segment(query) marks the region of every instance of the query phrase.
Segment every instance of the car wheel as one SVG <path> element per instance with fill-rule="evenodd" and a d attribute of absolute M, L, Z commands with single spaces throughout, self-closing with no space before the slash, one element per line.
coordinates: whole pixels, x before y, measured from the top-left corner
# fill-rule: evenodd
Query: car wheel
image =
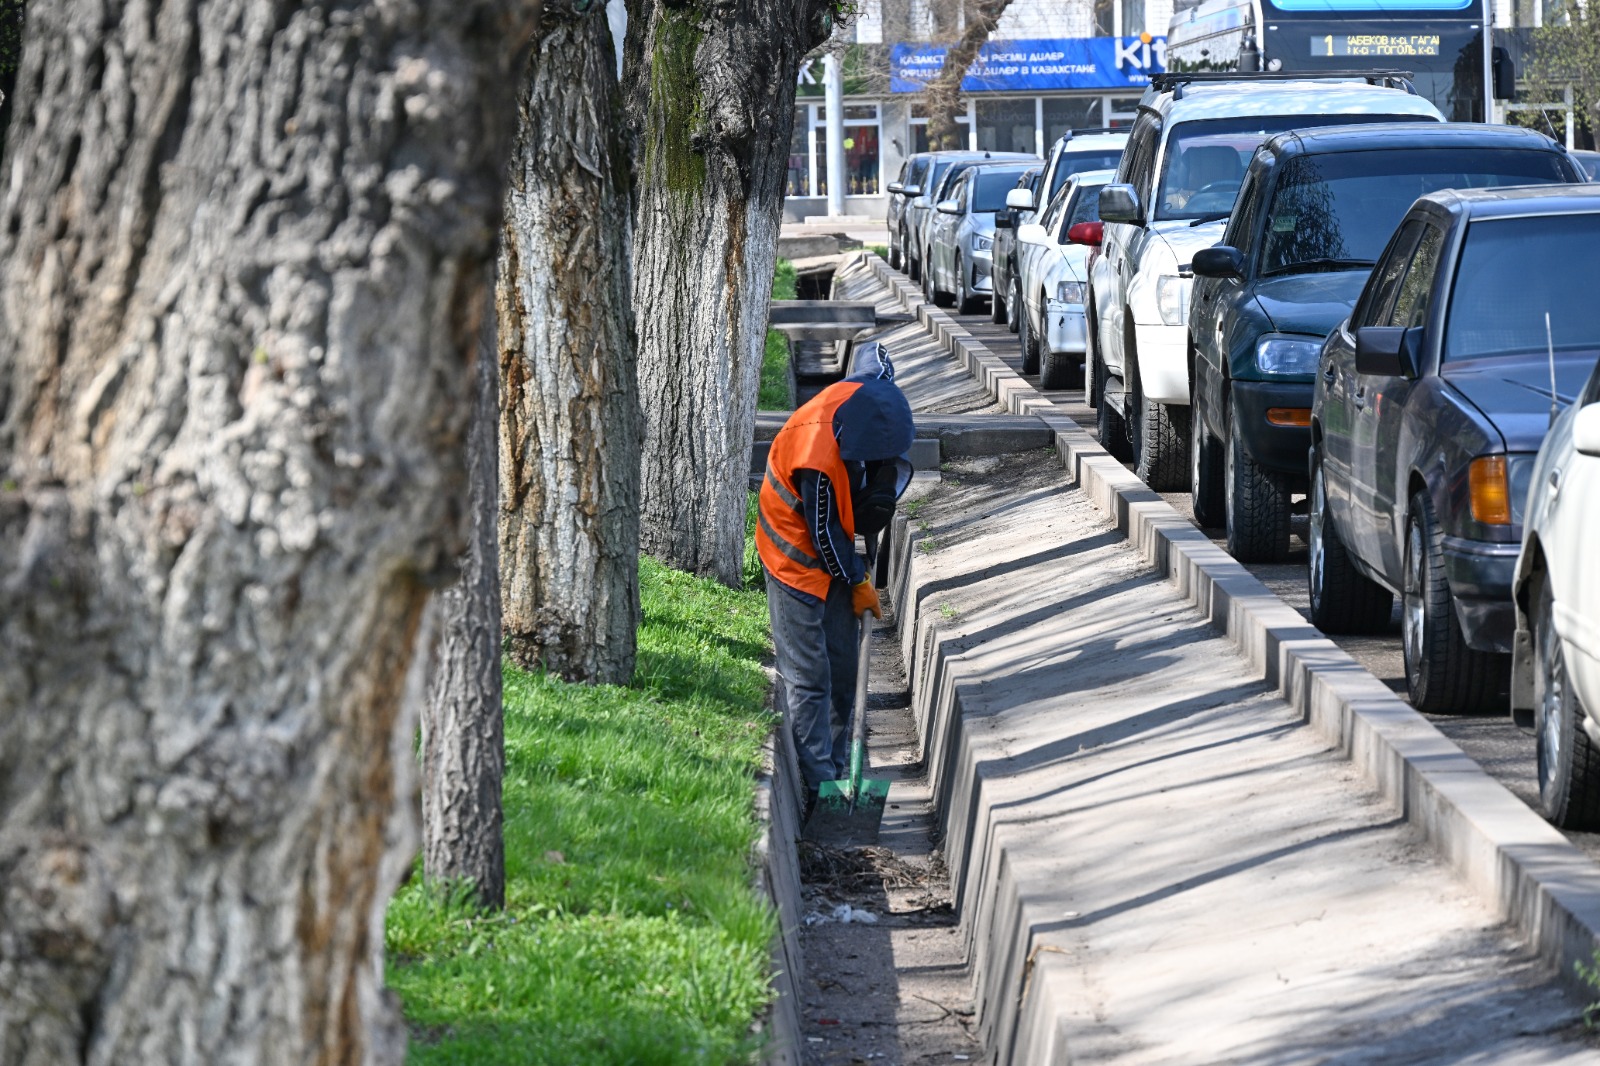
<path fill-rule="evenodd" d="M 1226 526 L 1224 453 L 1222 445 L 1209 431 L 1197 408 L 1191 407 L 1190 478 L 1191 503 L 1196 523 L 1203 528 L 1216 528 Z"/>
<path fill-rule="evenodd" d="M 1443 536 L 1429 494 L 1420 491 L 1409 500 L 1402 582 L 1402 641 L 1409 695 L 1415 708 L 1422 711 L 1464 713 L 1505 709 L 1509 688 L 1509 656 L 1475 651 L 1467 644 L 1456 617 L 1442 557 Z"/>
<path fill-rule="evenodd" d="M 1003 324 L 1007 322 L 1008 315 L 1007 302 L 1001 295 L 1001 288 L 998 282 L 998 272 L 992 276 L 992 294 L 990 302 L 991 324 Z"/>
<path fill-rule="evenodd" d="M 903 231 L 897 239 L 891 240 L 888 259 L 890 267 L 895 270 L 901 270 L 903 265 L 902 250 L 904 243 Z"/>
<path fill-rule="evenodd" d="M 1098 334 L 1098 325 L 1091 294 L 1086 310 L 1085 389 L 1085 401 L 1089 407 L 1096 408 L 1100 405 L 1102 396 L 1100 376 L 1098 370 L 1099 363 L 1097 338 Z"/>
<path fill-rule="evenodd" d="M 1031 325 L 1029 313 L 1025 306 L 1019 312 L 1019 326 L 1018 337 L 1022 355 L 1021 368 L 1023 374 L 1035 374 L 1039 372 L 1040 354 L 1038 342 Z"/>
<path fill-rule="evenodd" d="M 1124 349 L 1124 364 L 1131 388 L 1127 410 L 1130 421 L 1136 475 L 1153 490 L 1159 492 L 1180 492 L 1186 487 L 1188 451 L 1187 442 L 1188 409 L 1149 401 L 1144 398 L 1136 361 L 1136 351 L 1129 336 Z"/>
<path fill-rule="evenodd" d="M 1281 562 L 1287 555 L 1289 546 L 1291 494 L 1285 476 L 1260 465 L 1250 455 L 1230 406 L 1227 416 L 1228 434 L 1225 451 L 1224 490 L 1228 551 L 1240 562 Z"/>
<path fill-rule="evenodd" d="M 1587 713 L 1572 686 L 1565 670 L 1563 647 L 1554 625 L 1554 598 L 1547 575 L 1540 583 L 1531 629 L 1536 658 L 1536 727 L 1538 776 L 1542 811 L 1550 822 L 1565 829 L 1600 829 L 1600 750 L 1582 726 Z"/>
<path fill-rule="evenodd" d="M 1132 451 L 1126 422 L 1106 396 L 1109 385 L 1109 371 L 1102 361 L 1096 360 L 1094 367 L 1095 382 L 1094 390 L 1099 398 L 1096 427 L 1099 442 L 1111 456 L 1125 462 L 1131 457 Z"/>
<path fill-rule="evenodd" d="M 927 261 L 923 260 L 920 267 L 921 281 L 921 286 L 925 301 L 931 304 L 936 304 L 932 282 L 932 274 Z"/>
<path fill-rule="evenodd" d="M 1308 578 L 1311 621 L 1322 632 L 1336 634 L 1380 634 L 1387 628 L 1392 612 L 1394 596 L 1386 588 L 1368 579 L 1355 568 L 1328 512 L 1325 475 L 1319 450 L 1313 454 L 1310 497 Z"/>
<path fill-rule="evenodd" d="M 1009 283 L 1009 296 L 1006 308 L 1006 325 L 1008 330 L 1013 333 L 1018 333 L 1020 329 L 1021 294 L 1020 280 L 1014 272 Z"/>
<path fill-rule="evenodd" d="M 1082 386 L 1083 363 L 1081 357 L 1073 354 L 1051 352 L 1048 343 L 1041 345 L 1040 362 L 1041 389 L 1064 390 Z"/>
<path fill-rule="evenodd" d="M 958 256 L 954 263 L 956 292 L 955 296 L 957 313 L 964 315 L 977 314 L 982 298 L 972 294 L 969 290 L 965 265 Z"/>

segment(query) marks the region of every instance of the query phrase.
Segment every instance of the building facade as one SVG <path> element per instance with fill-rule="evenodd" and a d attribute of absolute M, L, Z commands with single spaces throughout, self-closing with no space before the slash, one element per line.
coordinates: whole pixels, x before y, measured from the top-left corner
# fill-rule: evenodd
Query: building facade
<path fill-rule="evenodd" d="M 1149 73 L 1163 70 L 1164 38 L 1173 0 L 1014 0 L 962 83 L 968 148 L 1042 155 L 1067 129 L 1130 125 Z M 888 186 L 910 154 L 927 149 L 927 117 L 919 99 L 922 85 L 939 73 L 947 44 L 957 38 L 965 21 L 963 0 L 864 0 L 854 22 L 837 33 L 832 43 L 805 61 L 800 71 L 784 215 L 794 221 L 827 213 L 828 138 L 822 52 L 834 47 L 843 71 L 844 212 L 851 216 L 885 217 Z"/>

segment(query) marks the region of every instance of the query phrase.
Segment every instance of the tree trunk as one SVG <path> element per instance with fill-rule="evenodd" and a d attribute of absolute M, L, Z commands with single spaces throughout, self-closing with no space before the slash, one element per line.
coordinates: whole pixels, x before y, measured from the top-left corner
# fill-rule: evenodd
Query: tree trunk
<path fill-rule="evenodd" d="M 642 549 L 669 565 L 736 585 L 740 582 L 747 488 L 758 384 L 794 114 L 795 85 L 799 62 L 822 39 L 827 0 L 731 0 L 713 7 L 658 0 L 630 0 L 626 79 L 630 122 L 638 133 L 634 164 L 639 182 L 636 218 L 633 305 L 639 328 L 639 376 L 646 420 L 642 491 Z"/>
<path fill-rule="evenodd" d="M 466 445 L 471 529 L 458 583 L 435 593 L 428 607 L 431 645 L 426 676 L 427 695 L 421 710 L 422 815 L 424 872 L 432 880 L 469 880 L 481 907 L 503 908 L 505 875 L 501 791 L 504 765 L 501 660 L 502 639 L 498 536 L 499 375 L 493 310 L 489 309 L 480 346 L 473 420 Z"/>
<path fill-rule="evenodd" d="M 581 15 L 547 8 L 519 102 L 519 119 L 507 190 L 498 289 L 500 363 L 504 384 L 500 444 L 502 451 L 500 533 L 504 622 L 510 656 L 526 669 L 541 666 L 570 680 L 625 684 L 633 674 L 640 607 L 638 582 L 640 414 L 630 276 L 629 179 L 612 40 L 602 4 Z"/>
<path fill-rule="evenodd" d="M 30 5 L 0 206 L 0 829 L 0 1061 L 12 1066 L 72 1063 L 314 1064 L 392 1061 L 404 1052 L 404 1030 L 381 981 L 382 913 L 407 842 L 410 724 L 401 693 L 427 588 L 445 578 L 462 548 L 465 433 L 477 337 L 489 284 L 511 110 L 503 92 L 531 23 L 521 0 L 391 0 L 323 6 L 261 0 L 55 0 Z"/>
<path fill-rule="evenodd" d="M 968 7 L 965 27 L 960 36 L 949 48 L 939 74 L 923 89 L 923 103 L 928 115 L 928 137 L 930 150 L 964 150 L 969 147 L 955 117 L 963 110 L 961 84 L 983 45 L 989 40 L 1011 0 L 980 0 Z"/>

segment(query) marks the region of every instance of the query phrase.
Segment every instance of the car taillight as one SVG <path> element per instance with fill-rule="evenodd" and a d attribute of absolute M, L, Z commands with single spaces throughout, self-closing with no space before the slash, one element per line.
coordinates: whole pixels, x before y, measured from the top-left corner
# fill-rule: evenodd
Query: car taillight
<path fill-rule="evenodd" d="M 1471 514 L 1477 522 L 1489 525 L 1508 525 L 1513 521 L 1506 458 L 1500 454 L 1476 458 L 1469 466 L 1469 493 Z"/>

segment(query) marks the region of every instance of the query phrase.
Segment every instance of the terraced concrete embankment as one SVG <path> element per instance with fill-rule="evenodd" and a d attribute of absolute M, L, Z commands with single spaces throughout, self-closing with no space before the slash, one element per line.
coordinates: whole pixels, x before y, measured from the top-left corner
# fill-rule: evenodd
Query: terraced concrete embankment
<path fill-rule="evenodd" d="M 1020 494 L 974 477 L 980 496 L 949 485 L 918 514 L 897 520 L 894 589 L 928 770 L 939 801 L 985 1043 L 996 1062 L 1048 1062 L 1080 1057 L 1132 1062 L 1301 1061 L 1554 1062 L 1594 1057 L 1572 1033 L 1573 962 L 1591 959 L 1600 925 L 1600 870 L 1137 480 L 949 318 L 876 263 L 862 265 L 1004 409 L 1045 419 L 1064 467 Z"/>

